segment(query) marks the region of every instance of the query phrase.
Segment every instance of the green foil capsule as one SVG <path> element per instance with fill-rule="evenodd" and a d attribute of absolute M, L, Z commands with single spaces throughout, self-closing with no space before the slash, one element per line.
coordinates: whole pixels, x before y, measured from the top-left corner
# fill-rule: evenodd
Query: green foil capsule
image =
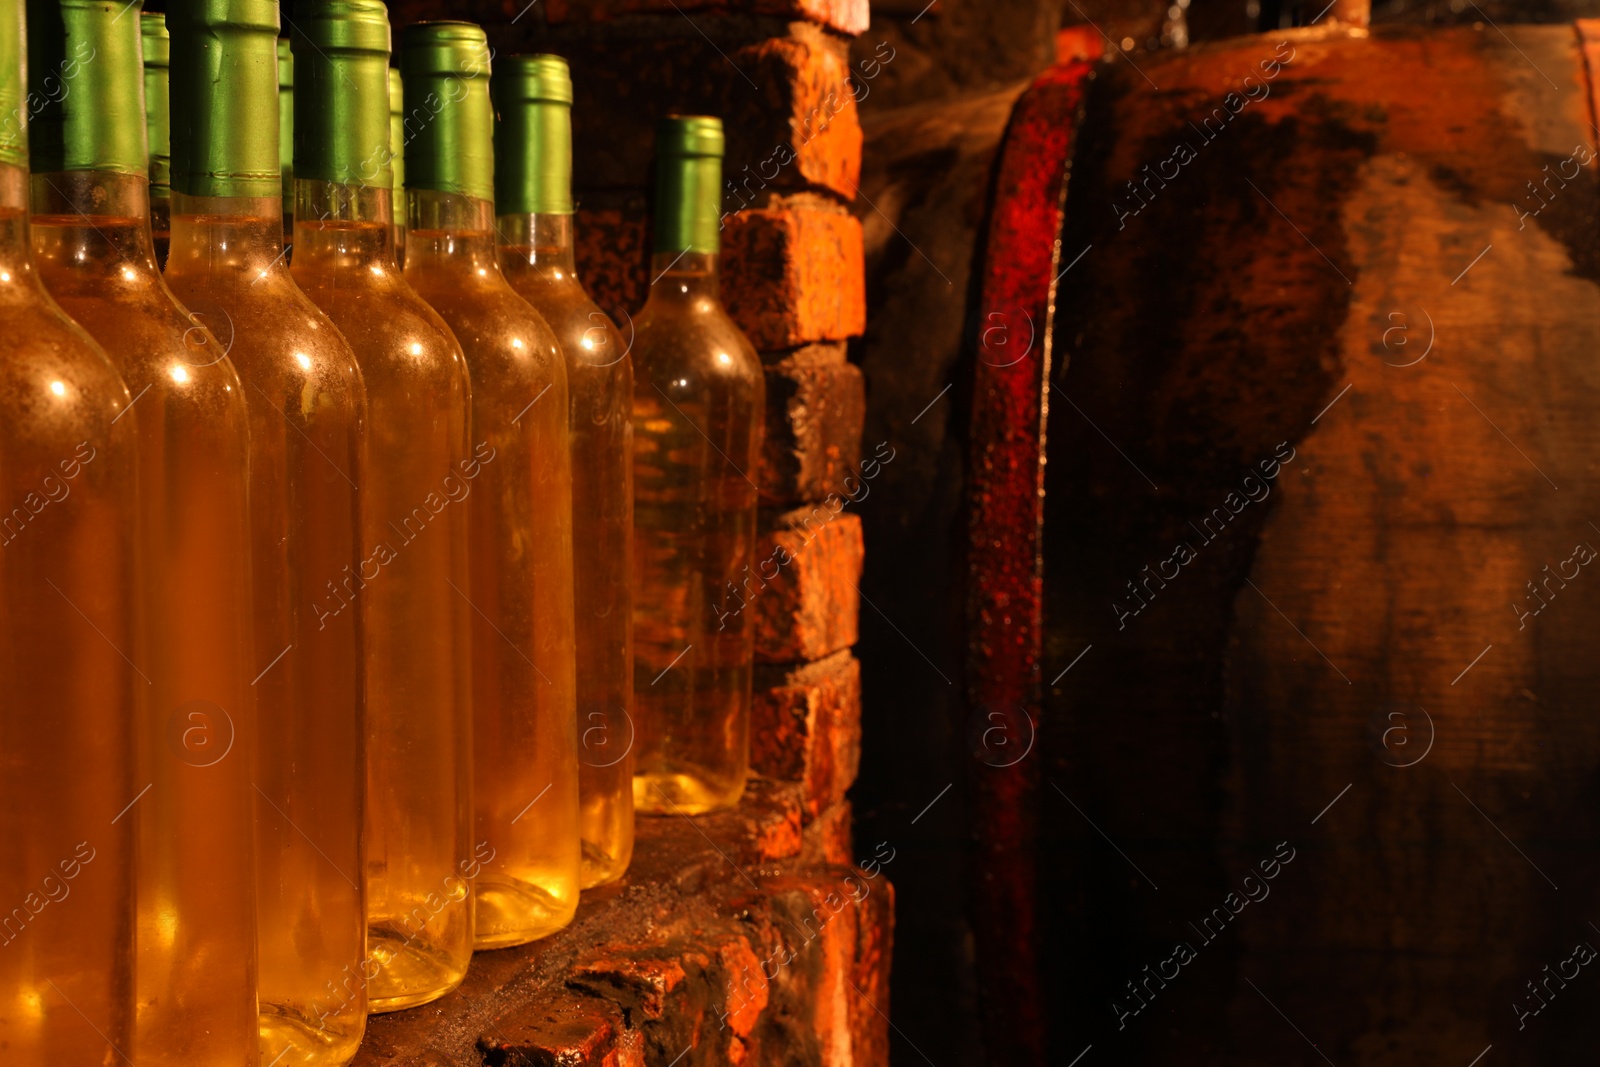
<path fill-rule="evenodd" d="M 185 0 L 166 16 L 171 39 L 172 184 L 175 191 L 192 196 L 239 197 L 280 197 L 284 180 L 280 168 L 277 34 L 279 25 L 277 0 Z"/>
<path fill-rule="evenodd" d="M 406 147 L 406 185 L 409 190 L 428 190 L 465 195 L 492 202 L 494 193 L 493 110 L 489 91 L 490 57 L 486 36 L 480 26 L 464 22 L 427 22 L 408 25 L 402 33 L 400 70 L 403 76 L 406 114 L 419 116 L 418 128 Z"/>
<path fill-rule="evenodd" d="M 390 113 L 389 159 L 393 177 L 391 186 L 396 194 L 396 218 L 401 221 L 403 213 L 399 206 L 398 194 L 402 192 L 405 186 L 404 154 L 406 137 L 403 81 L 399 70 L 390 67 L 388 74 L 389 109 Z"/>
<path fill-rule="evenodd" d="M 658 124 L 656 139 L 656 193 L 653 252 L 672 254 L 683 252 L 714 254 L 719 253 L 724 137 L 721 119 L 707 116 L 672 116 Z"/>
<path fill-rule="evenodd" d="M 28 163 L 27 115 L 26 108 L 26 77 L 23 58 L 25 35 L 24 5 L 21 0 L 0 0 L 0 163 L 27 167 Z"/>
<path fill-rule="evenodd" d="M 278 139 L 283 208 L 285 217 L 292 216 L 294 203 L 294 110 L 295 70 L 290 39 L 278 38 L 276 42 L 279 127 Z"/>
<path fill-rule="evenodd" d="M 292 39 L 297 70 L 294 165 L 297 177 L 348 185 L 391 188 L 389 83 L 387 74 L 391 32 L 383 0 L 316 0 L 294 25 Z"/>
<path fill-rule="evenodd" d="M 169 80 L 170 40 L 164 16 L 156 13 L 143 13 L 140 18 L 141 39 L 144 69 L 145 111 L 149 160 L 148 173 L 152 200 L 167 199 L 170 193 L 171 175 L 171 142 Z"/>
<path fill-rule="evenodd" d="M 139 22 L 119 17 L 125 9 L 99 0 L 28 0 L 27 11 L 29 106 L 35 109 L 28 133 L 34 172 L 102 171 L 145 176 L 149 172 L 143 91 L 129 95 L 126 87 L 143 85 Z"/>
<path fill-rule="evenodd" d="M 572 84 L 567 61 L 554 55 L 514 56 L 500 62 L 491 80 L 491 91 L 496 110 L 495 141 L 495 187 L 497 210 L 503 214 L 536 214 L 569 215 L 575 211 L 571 193 L 572 154 L 571 131 Z"/>

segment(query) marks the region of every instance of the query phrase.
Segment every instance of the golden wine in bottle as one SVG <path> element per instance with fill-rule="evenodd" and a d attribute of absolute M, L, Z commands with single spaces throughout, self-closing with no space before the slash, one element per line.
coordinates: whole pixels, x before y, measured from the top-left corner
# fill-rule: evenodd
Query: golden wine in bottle
<path fill-rule="evenodd" d="M 473 610 L 475 846 L 486 854 L 474 885 L 478 949 L 531 942 L 568 924 L 579 898 L 578 768 L 576 730 L 571 474 L 564 361 L 554 335 L 539 314 L 509 287 L 496 262 L 489 52 L 482 29 L 466 22 L 415 23 L 403 30 L 401 65 L 408 113 L 433 113 L 406 145 L 409 216 L 405 277 L 447 322 L 465 351 L 472 382 L 471 438 L 479 467 L 469 506 L 471 585 L 462 592 Z"/>
<path fill-rule="evenodd" d="M 249 411 L 255 692 L 260 723 L 256 772 L 258 941 L 261 1062 L 280 1066 L 342 1064 L 354 1055 L 364 1028 L 369 970 L 366 957 L 361 830 L 365 782 L 360 597 L 348 597 L 362 563 L 357 488 L 363 480 L 364 387 L 353 353 L 330 319 L 299 290 L 283 261 L 277 110 L 277 5 L 271 0 L 213 0 L 174 8 L 167 16 L 172 39 L 173 168 L 172 243 L 165 276 L 177 295 L 219 340 L 240 374 Z M 347 597 L 337 614 L 326 609 L 330 592 Z"/>
<path fill-rule="evenodd" d="M 150 232 L 140 23 L 99 0 L 29 0 L 30 78 L 36 98 L 44 102 L 31 129 L 34 264 L 51 295 L 105 348 L 135 398 L 138 434 L 141 643 L 136 718 L 138 781 L 150 791 L 127 817 L 138 831 L 136 1042 L 140 1067 L 237 1067 L 255 1062 L 257 1038 L 253 756 L 256 732 L 250 623 L 247 406 L 239 378 L 217 341 L 174 300 L 156 267 Z M 45 80 L 73 58 L 85 56 L 67 98 L 53 99 Z"/>
<path fill-rule="evenodd" d="M 330 588 L 320 611 L 338 614 L 348 598 L 364 601 L 367 782 L 365 844 L 370 1010 L 394 1010 L 435 1000 L 462 982 L 472 950 L 471 731 L 468 575 L 469 440 L 469 386 L 465 357 L 443 320 L 405 281 L 393 258 L 388 87 L 389 25 L 383 0 L 313 0 L 299 9 L 292 37 L 296 63 L 296 239 L 292 273 L 304 292 L 333 320 L 355 352 L 367 393 L 367 464 L 361 490 L 363 559 L 348 588 Z"/>
<path fill-rule="evenodd" d="M 164 267 L 170 236 L 170 136 L 168 71 L 170 52 L 170 41 L 163 14 L 156 13 L 140 13 L 144 79 L 145 118 L 147 127 L 150 218 L 157 268 Z"/>
<path fill-rule="evenodd" d="M 497 66 L 491 83 L 498 119 L 495 129 L 496 202 L 500 267 L 511 286 L 539 311 L 558 337 L 565 360 L 569 398 L 568 417 L 572 451 L 574 568 L 576 615 L 582 888 L 613 881 L 626 871 L 633 849 L 631 537 L 632 533 L 632 371 L 626 345 L 614 324 L 591 300 L 576 276 L 571 185 L 571 78 L 566 62 L 557 56 L 512 56 Z"/>
<path fill-rule="evenodd" d="M 753 561 L 758 490 L 755 482 L 764 414 L 764 377 L 758 355 L 723 307 L 717 290 L 723 126 L 715 117 L 681 117 L 665 120 L 657 132 L 657 176 L 651 289 L 638 319 L 634 352 L 634 569 L 635 692 L 638 735 L 633 795 L 640 811 L 698 814 L 732 806 L 742 794 L 748 766 L 748 734 L 755 622 L 729 596 Z"/>
<path fill-rule="evenodd" d="M 135 473 L 137 425 L 125 386 L 107 356 L 47 295 L 32 266 L 29 243 L 23 0 L 0 0 L 0 333 L 7 341 L 0 349 L 0 753 L 0 995 L 0 1042 L 6 1067 L 119 1063 L 119 1052 L 133 1052 L 134 948 L 134 818 L 128 808 L 151 801 L 134 774 L 134 687 L 146 685 L 135 666 Z"/>

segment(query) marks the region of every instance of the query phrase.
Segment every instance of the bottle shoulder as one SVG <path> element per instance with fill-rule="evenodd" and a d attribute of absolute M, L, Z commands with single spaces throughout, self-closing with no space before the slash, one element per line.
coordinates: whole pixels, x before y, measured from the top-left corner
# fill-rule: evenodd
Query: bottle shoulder
<path fill-rule="evenodd" d="M 0 353 L 0 438 L 6 442 L 6 452 L 15 462 L 31 451 L 57 451 L 91 439 L 104 445 L 131 404 L 131 396 L 121 375 L 100 345 L 40 291 L 37 299 L 16 299 L 0 302 L 0 334 L 8 338 Z"/>
<path fill-rule="evenodd" d="M 380 381 L 428 389 L 465 387 L 467 368 L 463 349 L 445 319 L 397 273 L 382 278 L 362 277 L 360 271 L 348 271 L 353 277 L 330 278 L 323 275 L 296 277 L 305 293 L 330 319 L 349 344 L 370 391 L 379 387 Z"/>
<path fill-rule="evenodd" d="M 565 361 L 555 333 L 542 314 L 495 273 L 481 281 L 463 284 L 451 278 L 436 278 L 408 272 L 407 278 L 419 294 L 439 314 L 461 346 L 475 388 L 491 388 L 519 380 L 566 383 Z"/>
<path fill-rule="evenodd" d="M 624 330 L 598 306 L 576 278 L 562 281 L 540 280 L 536 272 L 528 271 L 509 280 L 515 290 L 537 310 L 551 328 L 566 360 L 569 375 L 585 375 L 589 372 L 607 372 L 602 377 L 611 378 L 626 373 L 631 377 L 632 328 Z"/>
<path fill-rule="evenodd" d="M 764 375 L 759 355 L 744 333 L 717 301 L 706 300 L 680 304 L 648 303 L 636 318 L 636 332 L 632 350 L 636 390 L 648 382 L 670 389 L 694 389 L 696 382 L 720 382 L 764 392 Z"/>
<path fill-rule="evenodd" d="M 313 387 L 320 404 L 355 410 L 364 406 L 364 387 L 354 352 L 331 318 L 296 285 L 286 272 L 273 271 L 251 280 L 227 279 L 225 284 L 215 284 L 210 278 L 169 277 L 169 283 L 194 320 L 206 327 L 237 370 L 248 397 L 258 389 L 272 396 L 292 390 L 302 394 Z"/>
<path fill-rule="evenodd" d="M 243 416 L 242 383 L 218 340 L 161 285 L 136 290 L 109 289 L 96 292 L 77 288 L 70 292 L 54 294 L 61 307 L 101 345 L 132 394 L 140 394 L 148 387 L 160 393 L 165 404 L 204 404 L 214 415 L 226 416 L 236 400 L 238 415 Z"/>

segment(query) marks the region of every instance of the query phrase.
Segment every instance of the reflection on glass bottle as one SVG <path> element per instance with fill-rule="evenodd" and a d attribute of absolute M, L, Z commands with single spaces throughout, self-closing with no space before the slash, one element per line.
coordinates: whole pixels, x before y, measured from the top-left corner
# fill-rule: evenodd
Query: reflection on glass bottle
<path fill-rule="evenodd" d="M 349 595 L 364 602 L 367 771 L 365 826 L 370 1007 L 376 1012 L 431 1002 L 456 987 L 465 975 L 473 943 L 471 887 L 464 876 L 472 864 L 469 606 L 460 593 L 468 588 L 468 499 L 475 486 L 462 469 L 468 460 L 469 386 L 465 358 L 445 323 L 406 283 L 392 257 L 388 84 L 389 25 L 383 0 L 313 0 L 296 18 L 293 41 L 296 67 L 296 239 L 292 273 L 304 292 L 326 312 L 354 349 L 368 398 L 367 472 L 361 483 L 363 559 Z M 325 598 L 325 610 L 340 611 L 344 601 Z"/>
<path fill-rule="evenodd" d="M 764 414 L 764 378 L 758 355 L 721 305 L 717 286 L 723 127 L 715 117 L 682 117 L 666 120 L 658 130 L 653 275 L 648 301 L 638 317 L 634 352 L 634 608 L 637 741 L 634 797 L 642 812 L 694 814 L 732 806 L 742 794 L 748 763 L 748 731 L 754 637 L 752 611 L 725 611 L 727 597 L 753 563 L 758 490 L 755 482 Z"/>
<path fill-rule="evenodd" d="M 257 1045 L 253 755 L 256 730 L 252 692 L 247 478 L 248 416 L 239 377 L 214 338 L 178 305 L 156 269 L 150 233 L 140 23 L 95 0 L 29 0 L 30 82 L 41 107 L 33 125 L 32 238 L 36 266 L 49 292 L 106 350 L 136 399 L 140 498 L 137 526 L 141 574 L 137 754 L 138 779 L 150 792 L 127 818 L 138 827 L 136 1046 L 141 1067 L 234 1067 L 254 1061 Z M 71 108 L 49 96 L 51 74 L 78 57 L 90 56 L 71 79 Z"/>
<path fill-rule="evenodd" d="M 584 889 L 615 880 L 626 871 L 633 849 L 631 561 L 632 509 L 631 362 L 619 330 L 591 300 L 575 274 L 571 185 L 571 81 L 566 62 L 556 56 L 513 56 L 496 68 L 493 85 L 497 114 L 495 153 L 500 265 L 510 285 L 538 310 L 559 338 L 567 373 L 572 458 L 581 823 Z"/>
<path fill-rule="evenodd" d="M 137 427 L 127 390 L 106 354 L 46 296 L 29 256 L 23 0 L 0 0 L 0 117 L 0 205 L 0 434 L 0 754 L 0 938 L 0 1033 L 7 1067 L 116 1063 L 117 1049 L 131 1047 L 133 1020 L 133 820 L 122 815 L 141 793 L 134 774 L 134 685 L 145 685 L 136 668 L 134 546 Z"/>
<path fill-rule="evenodd" d="M 215 0 L 173 7 L 167 18 L 172 37 L 173 173 L 172 242 L 165 276 L 176 294 L 228 351 L 242 381 L 250 417 L 250 495 L 254 605 L 253 683 L 260 724 L 256 778 L 260 1057 L 263 1064 L 332 1065 L 351 1059 L 364 1029 L 367 994 L 361 827 L 364 784 L 360 619 L 363 603 L 349 592 L 360 564 L 357 486 L 363 481 L 364 389 L 354 355 L 333 324 L 298 288 L 284 265 L 276 108 L 276 5 L 255 0 Z"/>
<path fill-rule="evenodd" d="M 408 142 L 406 163 L 409 216 L 405 277 L 448 323 L 465 352 L 472 383 L 472 430 L 476 485 L 469 499 L 470 549 L 473 669 L 475 841 L 491 852 L 475 882 L 477 948 L 525 943 L 564 927 L 575 914 L 579 893 L 578 774 L 576 731 L 571 475 L 564 362 L 554 335 L 536 311 L 509 287 L 498 266 L 495 247 L 489 53 L 483 30 L 466 22 L 415 23 L 403 30 L 401 67 L 408 112 L 438 109 Z"/>

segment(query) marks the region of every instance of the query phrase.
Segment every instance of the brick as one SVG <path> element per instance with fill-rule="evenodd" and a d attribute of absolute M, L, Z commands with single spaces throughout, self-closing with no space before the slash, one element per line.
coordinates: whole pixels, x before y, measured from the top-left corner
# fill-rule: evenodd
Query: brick
<path fill-rule="evenodd" d="M 642 1032 L 646 1045 L 673 1050 L 667 1058 L 693 1047 L 700 1051 L 695 1062 L 739 1064 L 749 1062 L 753 1033 L 768 1005 L 767 986 L 760 961 L 746 936 L 725 922 L 708 928 L 700 923 L 686 929 L 670 923 L 660 943 L 613 944 L 569 969 L 566 985 L 619 1008 L 630 1029 Z M 603 1062 L 598 1057 L 574 1063 Z M 611 1052 L 601 1044 L 601 1057 Z"/>
<path fill-rule="evenodd" d="M 520 1067 L 608 1067 L 626 1062 L 616 1055 L 624 1029 L 623 1012 L 609 1000 L 565 992 L 541 1000 L 534 1010 L 520 1010 L 498 1021 L 477 1041 L 486 1064 L 514 1064 Z"/>
<path fill-rule="evenodd" d="M 758 349 L 765 350 L 795 347 L 819 341 L 840 341 L 861 333 L 865 325 L 865 286 L 863 236 L 860 222 L 841 208 L 813 197 L 775 200 L 768 207 L 741 211 L 726 218 L 722 235 L 725 265 L 723 293 L 727 308 Z"/>
<path fill-rule="evenodd" d="M 850 801 L 844 800 L 821 812 L 802 832 L 801 862 L 807 864 L 822 864 L 847 865 L 852 862 L 853 848 L 853 810 Z"/>
<path fill-rule="evenodd" d="M 754 772 L 776 779 L 801 783 L 804 787 L 802 803 L 803 824 L 813 823 L 824 810 L 837 806 L 855 780 L 859 768 L 861 695 L 859 662 L 847 649 L 816 662 L 792 666 L 762 666 L 756 672 L 751 722 L 751 765 Z M 847 850 L 836 862 L 850 862 Z"/>
<path fill-rule="evenodd" d="M 887 1063 L 887 1025 L 864 1000 L 887 1007 L 887 961 L 892 939 L 893 888 L 886 877 L 869 878 L 850 867 L 833 867 L 802 874 L 782 874 L 762 879 L 763 909 L 770 916 L 765 938 L 752 938 L 756 953 L 765 960 L 788 960 L 787 966 L 767 971 L 770 1007 L 757 1034 L 763 1048 L 804 1049 L 808 1053 L 798 1061 L 834 1066 Z"/>
<path fill-rule="evenodd" d="M 861 436 L 865 413 L 864 379 L 859 369 L 846 361 L 843 344 L 811 345 L 783 356 L 766 367 L 767 424 L 760 481 L 763 506 L 792 506 L 801 502 L 827 499 L 830 493 L 860 497 L 862 490 L 853 472 L 860 457 Z"/>
<path fill-rule="evenodd" d="M 859 612 L 858 586 L 863 562 L 863 540 L 860 516 L 843 511 L 843 498 L 837 498 L 838 509 L 823 503 L 779 515 L 757 541 L 757 565 L 747 584 L 750 605 L 756 613 L 755 658 L 760 663 L 786 663 L 820 659 L 857 642 Z"/>
<path fill-rule="evenodd" d="M 852 200 L 858 193 L 864 140 L 857 107 L 858 90 L 846 55 L 800 35 L 760 41 L 735 52 L 730 58 L 761 90 L 751 93 L 749 83 L 739 80 L 722 113 L 739 138 L 731 138 L 725 169 L 727 198 L 723 209 L 733 211 L 752 206 L 763 191 L 815 185 Z"/>
<path fill-rule="evenodd" d="M 553 24 L 575 21 L 601 21 L 633 14 L 677 14 L 676 8 L 684 13 L 749 13 L 810 20 L 842 33 L 854 35 L 864 32 L 869 26 L 869 0 L 675 0 L 546 0 L 546 19 Z"/>

